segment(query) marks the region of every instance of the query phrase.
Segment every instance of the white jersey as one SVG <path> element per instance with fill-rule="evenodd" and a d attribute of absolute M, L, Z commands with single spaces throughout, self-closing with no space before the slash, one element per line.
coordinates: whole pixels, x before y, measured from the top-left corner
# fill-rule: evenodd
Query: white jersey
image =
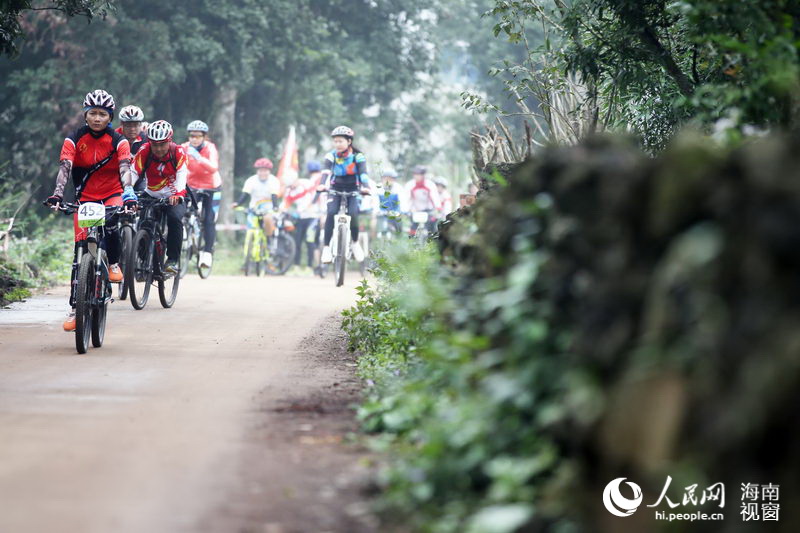
<path fill-rule="evenodd" d="M 280 195 L 280 181 L 274 175 L 270 174 L 267 180 L 261 180 L 257 174 L 248 178 L 245 182 L 241 191 L 250 195 L 250 201 L 249 206 L 252 210 L 258 205 L 264 202 L 271 202 L 273 195 Z"/>
<path fill-rule="evenodd" d="M 427 211 L 433 211 L 439 209 L 441 204 L 437 186 L 432 180 L 426 179 L 419 182 L 413 179 L 406 184 L 404 191 L 404 195 L 401 199 L 404 212 Z"/>

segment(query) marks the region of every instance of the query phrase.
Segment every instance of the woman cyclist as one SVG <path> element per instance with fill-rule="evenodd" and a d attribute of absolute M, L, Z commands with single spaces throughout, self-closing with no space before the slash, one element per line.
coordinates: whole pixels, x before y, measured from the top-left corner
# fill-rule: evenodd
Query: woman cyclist
<path fill-rule="evenodd" d="M 353 146 L 354 131 L 346 126 L 339 126 L 334 129 L 331 134 L 334 149 L 325 156 L 322 184 L 316 190 L 321 191 L 330 190 L 344 192 L 353 192 L 358 191 L 364 194 L 370 194 L 366 157 L 362 152 Z M 330 248 L 334 227 L 334 219 L 339 210 L 343 196 L 329 195 L 327 206 L 327 214 L 324 230 L 324 246 L 321 256 L 321 263 L 332 263 L 332 253 Z M 351 234 L 353 257 L 358 262 L 362 262 L 365 254 L 358 243 L 359 229 L 358 221 L 359 205 L 357 197 L 347 197 L 347 211 L 351 218 Z"/>
<path fill-rule="evenodd" d="M 204 248 L 199 255 L 199 262 L 201 266 L 212 267 L 213 253 L 216 234 L 215 223 L 221 199 L 221 176 L 219 172 L 219 158 L 218 151 L 214 143 L 208 140 L 209 127 L 204 121 L 196 120 L 188 124 L 187 131 L 189 140 L 182 145 L 189 157 L 188 164 L 188 186 L 194 191 L 198 202 L 202 204 L 202 223 L 204 236 Z"/>
<path fill-rule="evenodd" d="M 135 207 L 137 201 L 132 186 L 132 178 L 130 170 L 130 148 L 128 140 L 112 129 L 111 124 L 114 115 L 115 103 L 112 95 L 103 90 L 96 90 L 87 94 L 83 102 L 85 125 L 70 134 L 64 141 L 61 149 L 59 169 L 53 194 L 46 201 L 54 209 L 58 209 L 63 200 L 64 191 L 68 178 L 72 178 L 77 202 L 98 202 L 110 206 Z M 120 246 L 116 217 L 111 217 L 106 226 L 106 248 L 109 264 L 109 281 L 118 283 L 122 281 L 123 274 L 119 266 Z M 74 331 L 76 326 L 75 313 L 75 292 L 77 280 L 77 244 L 74 251 L 71 282 L 70 301 L 71 311 L 63 325 L 64 331 Z M 75 243 L 86 239 L 86 229 L 78 227 L 77 212 L 74 218 Z"/>

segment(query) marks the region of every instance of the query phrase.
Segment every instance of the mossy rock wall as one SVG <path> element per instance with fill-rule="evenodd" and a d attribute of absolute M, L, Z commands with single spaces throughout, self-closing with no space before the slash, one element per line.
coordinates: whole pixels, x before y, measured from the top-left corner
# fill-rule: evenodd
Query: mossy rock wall
<path fill-rule="evenodd" d="M 439 241 L 444 260 L 461 274 L 465 294 L 494 278 L 522 293 L 533 312 L 547 316 L 547 339 L 531 348 L 530 358 L 552 357 L 556 372 L 574 372 L 590 384 L 592 405 L 572 401 L 577 390 L 547 393 L 563 404 L 563 415 L 541 428 L 573 463 L 574 480 L 566 485 L 549 484 L 542 490 L 569 491 L 572 510 L 595 530 L 640 531 L 657 530 L 651 510 L 621 522 L 606 512 L 599 499 L 605 484 L 618 476 L 636 480 L 655 501 L 668 474 L 703 483 L 726 482 L 729 505 L 725 523 L 691 524 L 693 530 L 734 531 L 742 522 L 738 514 L 741 482 L 782 484 L 781 519 L 775 531 L 800 531 L 800 359 L 800 141 L 796 138 L 764 138 L 727 153 L 703 139 L 683 137 L 657 159 L 649 158 L 625 138 L 595 138 L 575 147 L 551 147 L 518 168 L 505 185 L 480 196 L 477 204 L 449 218 L 442 226 Z M 492 349 L 518 346 L 523 329 L 492 331 Z M 536 274 L 526 277 L 520 259 L 534 250 Z M 545 517 L 530 530 L 548 530 Z M 683 487 L 673 486 L 673 498 L 683 495 Z"/>

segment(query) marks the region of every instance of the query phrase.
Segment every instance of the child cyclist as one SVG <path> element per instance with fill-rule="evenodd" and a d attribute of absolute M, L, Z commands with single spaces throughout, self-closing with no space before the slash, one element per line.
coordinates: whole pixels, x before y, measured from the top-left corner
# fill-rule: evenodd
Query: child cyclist
<path fill-rule="evenodd" d="M 353 146 L 354 131 L 346 126 L 339 126 L 332 131 L 331 135 L 334 149 L 325 156 L 322 184 L 318 187 L 318 191 L 330 190 L 344 192 L 353 192 L 357 191 L 363 194 L 370 194 L 366 158 L 362 152 Z M 334 227 L 334 218 L 337 213 L 344 198 L 338 195 L 329 195 L 327 206 L 327 213 L 324 230 L 324 246 L 321 256 L 321 263 L 332 263 L 332 252 L 330 248 Z M 364 252 L 358 243 L 359 229 L 358 221 L 359 207 L 358 197 L 347 197 L 347 211 L 352 220 L 350 225 L 353 257 L 358 262 L 362 262 L 364 258 Z"/>

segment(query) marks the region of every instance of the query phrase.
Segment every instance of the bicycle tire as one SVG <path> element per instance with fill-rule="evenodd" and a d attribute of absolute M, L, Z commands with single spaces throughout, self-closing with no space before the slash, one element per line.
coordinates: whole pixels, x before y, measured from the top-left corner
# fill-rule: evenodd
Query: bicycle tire
<path fill-rule="evenodd" d="M 337 228 L 337 255 L 334 262 L 335 283 L 337 287 L 342 286 L 344 283 L 345 273 L 347 261 L 346 255 L 347 247 L 348 229 L 343 225 L 339 225 Z"/>
<path fill-rule="evenodd" d="M 261 232 L 258 237 L 259 249 L 258 259 L 256 263 L 256 275 L 260 277 L 262 275 L 269 275 L 269 254 L 267 242 L 267 237 L 265 233 Z"/>
<path fill-rule="evenodd" d="M 123 274 L 123 279 L 119 286 L 119 299 L 123 301 L 127 299 L 129 289 L 128 291 L 127 276 L 124 275 L 128 270 L 128 261 L 133 239 L 135 235 L 132 227 L 128 225 L 124 225 L 121 230 L 120 234 L 121 262 L 121 266 Z"/>
<path fill-rule="evenodd" d="M 180 281 L 180 273 L 169 276 L 166 280 L 164 279 L 158 281 L 159 299 L 163 308 L 171 308 L 175 302 L 177 297 Z M 172 284 L 170 286 L 169 284 L 171 280 Z"/>
<path fill-rule="evenodd" d="M 94 291 L 96 303 L 93 308 L 91 324 L 91 335 L 92 345 L 97 348 L 102 347 L 106 325 L 108 304 L 107 291 L 110 296 L 108 274 L 107 269 L 101 269 L 101 277 L 99 280 L 95 279 L 95 289 Z M 101 263 L 107 263 L 104 252 L 102 252 L 101 259 Z"/>
<path fill-rule="evenodd" d="M 201 279 L 207 279 L 210 275 L 212 271 L 212 266 L 204 266 L 206 267 L 200 265 L 200 255 L 203 250 L 204 246 L 204 239 L 202 235 L 202 229 L 201 231 L 201 235 L 198 241 L 198 247 L 196 256 L 197 258 L 196 266 L 198 274 Z"/>
<path fill-rule="evenodd" d="M 88 349 L 91 332 L 92 310 L 92 293 L 95 285 L 94 280 L 94 260 L 89 252 L 85 252 L 82 257 L 78 270 L 76 291 L 75 296 L 76 310 L 76 326 L 75 333 L 76 349 L 79 354 L 85 354 Z"/>
<path fill-rule="evenodd" d="M 129 288 L 132 307 L 137 310 L 142 310 L 146 305 L 149 298 L 149 294 L 153 279 L 153 256 L 154 254 L 152 237 L 149 231 L 142 229 L 137 232 L 132 245 L 129 263 Z M 142 286 L 137 289 L 137 279 Z"/>
<path fill-rule="evenodd" d="M 183 219 L 183 239 L 181 244 L 180 267 L 179 275 L 181 279 L 188 273 L 190 261 L 194 253 L 192 242 L 193 238 L 192 231 L 187 219 Z"/>
<path fill-rule="evenodd" d="M 254 253 L 255 233 L 249 230 L 246 235 L 245 252 L 245 257 L 244 274 L 246 277 L 250 275 L 251 269 L 253 267 L 255 262 L 254 257 Z"/>

